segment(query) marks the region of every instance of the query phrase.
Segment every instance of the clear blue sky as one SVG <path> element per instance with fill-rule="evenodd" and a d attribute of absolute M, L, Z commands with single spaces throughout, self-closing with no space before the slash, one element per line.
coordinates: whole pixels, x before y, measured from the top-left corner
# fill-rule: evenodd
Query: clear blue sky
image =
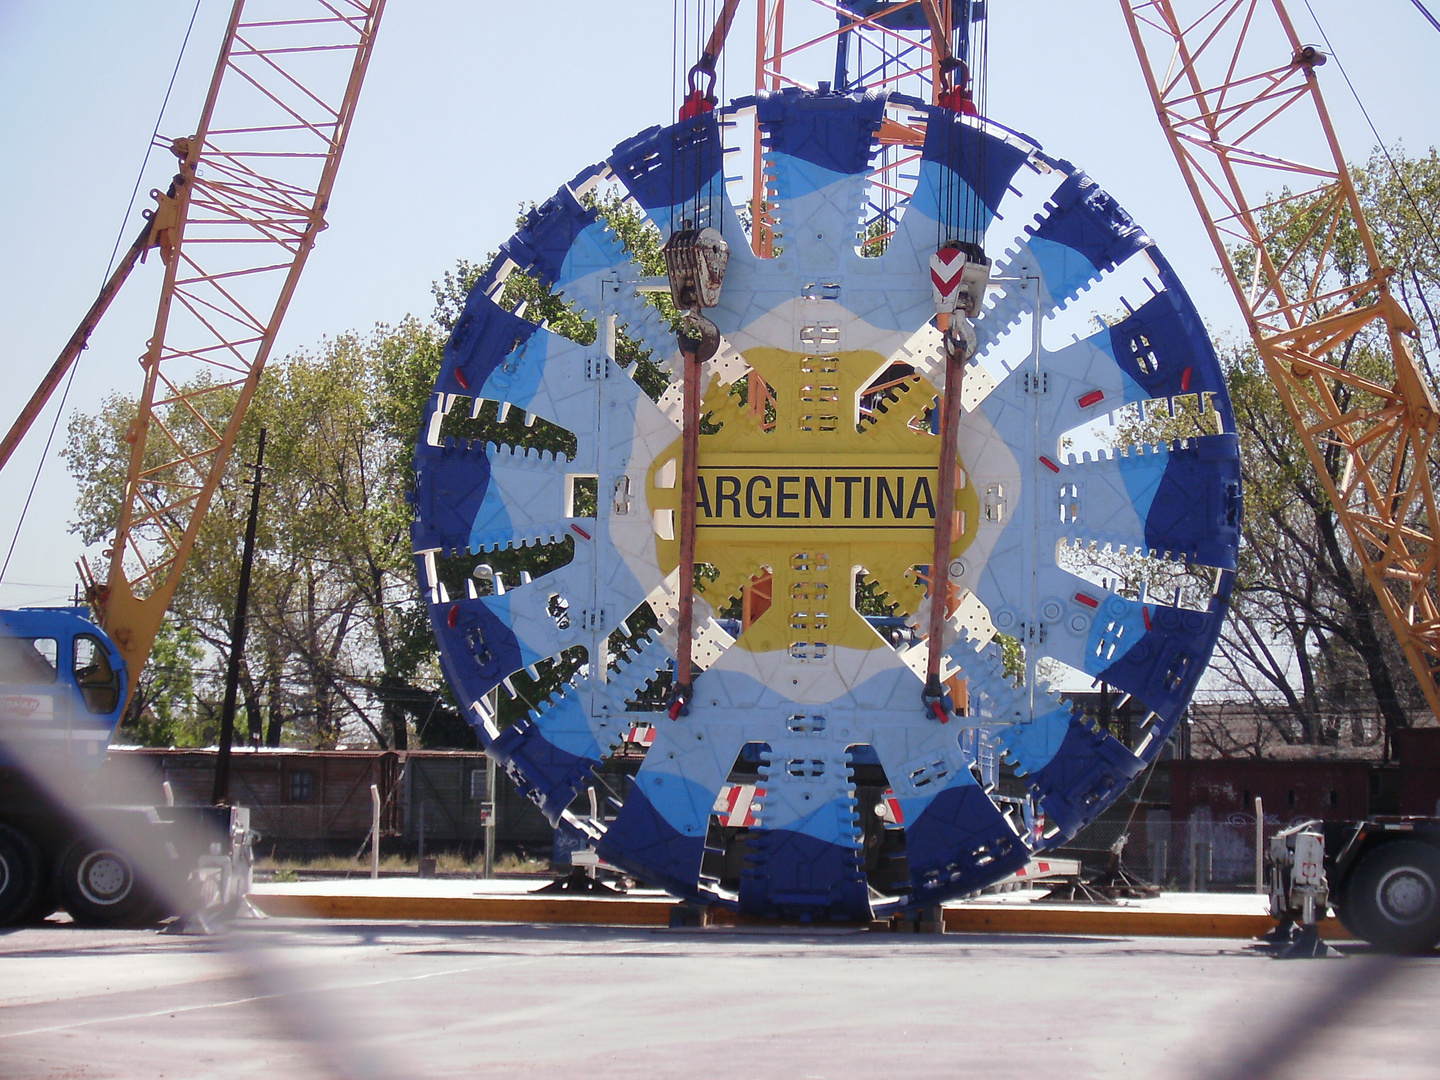
<path fill-rule="evenodd" d="M 510 234 L 519 204 L 545 196 L 620 140 L 672 114 L 672 4 L 663 0 L 629 0 L 623 3 L 390 0 L 328 219 L 276 345 L 276 357 L 333 334 L 431 312 L 430 282 L 461 257 L 479 259 Z M 6 388 L 0 418 L 7 427 L 96 294 L 117 234 L 136 232 L 143 201 L 126 221 L 124 211 L 194 0 L 0 0 L 0 203 L 8 208 L 0 270 L 0 371 Z M 992 0 L 989 103 L 993 118 L 1033 135 L 1052 153 L 1078 163 L 1115 194 L 1169 254 L 1213 327 L 1235 329 L 1239 318 L 1155 121 L 1118 5 L 1110 0 Z M 1419 153 L 1440 141 L 1435 57 L 1440 40 L 1407 0 L 1310 0 L 1385 139 Z M 53 448 L 0 592 L 0 606 L 61 600 L 70 594 L 80 544 L 68 532 L 75 490 Z M 138 391 L 140 356 L 153 318 L 158 259 L 137 272 L 85 355 L 66 409 L 94 410 L 108 393 Z M 230 2 L 205 0 L 161 132 L 172 137 L 193 128 Z M 55 410 L 53 404 L 0 479 L 0 560 L 9 546 Z M 1367 157 L 1374 140 L 1333 64 L 1322 71 L 1342 142 L 1353 160 Z M 753 13 L 747 0 L 736 25 L 731 95 L 745 92 Z M 169 157 L 156 155 L 142 183 L 142 194 L 169 177 Z M 1310 28 L 1304 0 L 1290 0 L 1297 22 Z"/>

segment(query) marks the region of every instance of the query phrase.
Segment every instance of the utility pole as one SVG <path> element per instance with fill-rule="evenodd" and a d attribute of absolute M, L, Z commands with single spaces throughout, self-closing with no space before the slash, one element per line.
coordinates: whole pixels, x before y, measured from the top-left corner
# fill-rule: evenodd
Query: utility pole
<path fill-rule="evenodd" d="M 252 495 L 243 547 L 237 598 L 231 633 L 231 648 L 227 668 L 218 752 L 212 796 L 214 805 L 226 805 L 229 796 L 230 758 L 234 734 L 239 674 L 246 634 L 246 618 L 262 481 L 266 429 L 262 428 L 259 435 L 252 485 Z"/>

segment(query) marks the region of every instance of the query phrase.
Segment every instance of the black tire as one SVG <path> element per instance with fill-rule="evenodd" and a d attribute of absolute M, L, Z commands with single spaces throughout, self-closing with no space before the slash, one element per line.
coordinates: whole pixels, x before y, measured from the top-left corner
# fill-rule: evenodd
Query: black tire
<path fill-rule="evenodd" d="M 1355 935 L 1383 950 L 1402 954 L 1432 949 L 1440 938 L 1440 850 L 1419 841 L 1399 840 L 1382 844 L 1364 856 L 1345 886 L 1339 913 L 1343 924 Z"/>
<path fill-rule="evenodd" d="M 39 896 L 41 880 L 43 874 L 41 858 L 34 844 L 24 832 L 12 826 L 0 824 L 0 926 L 7 926 L 22 922 L 29 918 Z"/>
<path fill-rule="evenodd" d="M 153 920 L 154 905 L 128 856 L 112 847 L 83 840 L 74 843 L 57 863 L 54 883 L 56 896 L 75 922 L 83 925 L 113 927 L 137 926 Z"/>

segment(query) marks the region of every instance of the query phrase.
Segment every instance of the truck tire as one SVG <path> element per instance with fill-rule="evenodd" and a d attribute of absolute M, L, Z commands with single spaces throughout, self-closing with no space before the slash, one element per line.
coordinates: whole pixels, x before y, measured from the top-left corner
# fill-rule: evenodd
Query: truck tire
<path fill-rule="evenodd" d="M 55 892 L 63 906 L 77 924 L 94 926 L 117 927 L 137 926 L 154 920 L 155 907 L 127 855 L 111 847 L 81 839 L 71 845 L 56 865 Z"/>
<path fill-rule="evenodd" d="M 1341 922 L 1360 938 L 1387 952 L 1408 953 L 1432 949 L 1440 938 L 1440 850 L 1416 840 L 1399 840 L 1380 845 L 1364 856 L 1344 888 L 1340 910 Z"/>
<path fill-rule="evenodd" d="M 36 847 L 24 832 L 10 825 L 0 824 L 0 926 L 8 926 L 28 919 L 40 893 L 41 860 Z"/>

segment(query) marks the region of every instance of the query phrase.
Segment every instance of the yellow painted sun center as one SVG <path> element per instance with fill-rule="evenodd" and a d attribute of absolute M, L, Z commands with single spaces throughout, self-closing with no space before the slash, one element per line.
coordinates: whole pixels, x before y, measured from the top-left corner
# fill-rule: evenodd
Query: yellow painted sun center
<path fill-rule="evenodd" d="M 925 593 L 914 568 L 931 563 L 937 498 L 940 441 L 924 420 L 937 395 L 933 385 L 911 374 L 880 398 L 873 412 L 861 414 L 860 397 L 886 365 L 885 357 L 867 351 L 810 353 L 758 347 L 744 354 L 755 376 L 730 386 L 713 379 L 704 396 L 698 466 L 696 560 L 718 570 L 718 577 L 698 583 L 706 599 L 718 609 L 765 572 L 772 576 L 770 607 L 745 632 L 738 645 L 753 652 L 788 651 L 798 659 L 820 659 L 835 646 L 869 650 L 884 643 L 854 608 L 857 571 L 903 615 L 913 612 Z M 678 565 L 680 439 L 655 459 L 648 480 L 649 503 L 654 512 L 661 568 L 668 573 Z M 967 548 L 976 533 L 978 499 L 960 463 L 952 560 Z"/>

